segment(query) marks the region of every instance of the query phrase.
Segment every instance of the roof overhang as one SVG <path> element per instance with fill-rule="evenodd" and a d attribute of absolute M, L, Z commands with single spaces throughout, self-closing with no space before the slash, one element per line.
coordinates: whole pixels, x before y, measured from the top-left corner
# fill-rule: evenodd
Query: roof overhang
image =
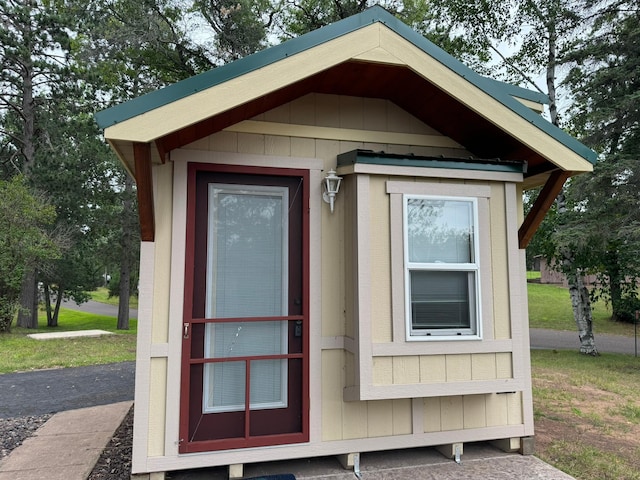
<path fill-rule="evenodd" d="M 596 158 L 595 153 L 539 115 L 540 105 L 546 101 L 543 95 L 482 77 L 412 30 L 380 7 L 374 7 L 362 13 L 240 60 L 98 113 L 95 118 L 105 130 L 105 136 L 129 171 L 140 181 L 137 171 L 141 162 L 138 144 L 149 144 L 148 162 L 165 162 L 171 151 L 311 93 L 319 93 L 385 99 L 390 101 L 467 149 L 477 158 L 490 158 L 527 163 L 524 188 L 545 184 L 554 172 L 591 172 Z"/>

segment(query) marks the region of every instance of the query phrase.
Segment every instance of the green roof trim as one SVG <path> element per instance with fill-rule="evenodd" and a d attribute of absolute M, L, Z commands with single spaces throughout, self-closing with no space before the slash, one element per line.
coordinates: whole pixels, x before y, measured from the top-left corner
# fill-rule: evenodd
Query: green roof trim
<path fill-rule="evenodd" d="M 487 80 L 496 83 L 496 88 L 502 89 L 511 96 L 526 100 L 527 100 L 546 105 L 550 104 L 550 98 L 545 94 L 541 92 L 524 88 L 522 87 L 503 82 L 487 77 L 484 78 Z"/>
<path fill-rule="evenodd" d="M 478 74 L 392 15 L 383 8 L 376 5 L 356 15 L 352 16 L 231 63 L 211 70 L 110 108 L 96 113 L 95 118 L 100 128 L 106 128 L 225 82 L 347 34 L 377 22 L 382 23 L 409 42 L 501 103 L 505 106 L 594 165 L 597 158 L 596 153 L 522 104 L 511 95 L 540 102 L 541 97 L 535 92 L 483 77 Z"/>
<path fill-rule="evenodd" d="M 361 164 L 401 166 L 407 167 L 440 168 L 486 171 L 516 173 L 526 173 L 527 167 L 526 162 L 495 159 L 488 159 L 466 158 L 444 157 L 391 154 L 383 152 L 376 152 L 369 150 L 354 150 L 337 155 L 337 163 L 338 167 Z"/>

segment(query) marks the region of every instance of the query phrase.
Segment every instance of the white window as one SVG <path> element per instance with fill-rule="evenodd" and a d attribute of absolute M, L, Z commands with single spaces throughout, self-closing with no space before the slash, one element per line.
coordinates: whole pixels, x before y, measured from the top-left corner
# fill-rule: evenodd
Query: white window
<path fill-rule="evenodd" d="M 480 318 L 479 251 L 477 230 L 478 220 L 477 202 L 476 198 L 407 195 L 403 196 L 404 223 L 404 252 L 407 340 L 476 338 L 480 337 Z"/>

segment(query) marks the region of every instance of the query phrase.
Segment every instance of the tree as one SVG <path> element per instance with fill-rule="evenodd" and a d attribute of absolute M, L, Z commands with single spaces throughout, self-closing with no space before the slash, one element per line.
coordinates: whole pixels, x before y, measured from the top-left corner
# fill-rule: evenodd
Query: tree
<path fill-rule="evenodd" d="M 548 95 L 550 101 L 548 114 L 552 123 L 560 127 L 562 123 L 558 105 L 558 70 L 563 52 L 573 44 L 585 14 L 584 6 L 559 0 L 526 0 L 519 2 L 508 2 L 488 0 L 470 5 L 462 0 L 438 0 L 444 16 L 455 25 L 465 28 L 469 41 L 493 52 L 495 60 L 493 71 L 504 79 L 536 89 Z M 568 278 L 570 295 L 581 344 L 580 351 L 586 354 L 597 355 L 592 328 L 590 299 L 587 288 L 582 281 L 584 266 L 578 260 L 585 257 L 575 251 L 579 244 L 571 241 L 562 244 L 561 239 L 571 239 L 560 234 L 554 236 L 556 265 Z M 566 225 L 567 206 L 565 188 L 557 198 L 556 232 L 562 232 Z M 545 77 L 544 87 L 539 86 L 537 79 L 541 74 Z"/>
<path fill-rule="evenodd" d="M 269 31 L 274 25 L 281 11 L 279 3 L 274 4 L 269 0 L 194 0 L 193 10 L 199 13 L 213 33 L 213 39 L 210 43 L 209 56 L 217 64 L 230 62 L 254 53 L 266 47 L 268 43 L 267 38 Z"/>
<path fill-rule="evenodd" d="M 60 253 L 60 247 L 45 228 L 55 220 L 55 209 L 40 196 L 31 194 L 22 176 L 16 176 L 10 181 L 0 180 L 0 238 L 0 333 L 9 331 L 19 302 L 21 287 L 25 271 L 45 267 L 47 261 L 57 258 Z"/>
<path fill-rule="evenodd" d="M 588 232 L 592 250 L 599 253 L 592 256 L 601 281 L 594 293 L 610 301 L 614 320 L 634 321 L 633 311 L 638 307 L 636 290 L 640 269 L 640 223 L 639 196 L 640 176 L 637 171 L 640 158 L 640 74 L 640 8 L 636 2 L 617 0 L 598 3 L 588 35 L 578 41 L 568 57 L 573 66 L 566 81 L 574 96 L 572 127 L 584 137 L 584 141 L 602 154 L 592 176 L 577 179 L 574 188 L 575 203 L 579 202 L 584 213 L 581 218 L 584 231 Z"/>
<path fill-rule="evenodd" d="M 0 110 L 5 112 L 0 135 L 3 156 L 2 165 L 10 175 L 21 173 L 29 180 L 36 161 L 37 152 L 42 144 L 38 127 L 39 108 L 48 100 L 49 86 L 62 83 L 64 72 L 63 58 L 58 51 L 66 48 L 68 38 L 63 19 L 52 3 L 33 0 L 27 1 L 0 0 L 0 59 L 3 66 L 0 78 Z M 19 325 L 31 328 L 37 327 L 37 282 L 35 270 L 25 270 L 22 286 L 21 310 L 18 319 Z"/>

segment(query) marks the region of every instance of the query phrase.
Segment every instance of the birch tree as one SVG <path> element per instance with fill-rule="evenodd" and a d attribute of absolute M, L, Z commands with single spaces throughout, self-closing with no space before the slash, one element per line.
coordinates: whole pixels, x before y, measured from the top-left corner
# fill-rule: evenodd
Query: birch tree
<path fill-rule="evenodd" d="M 603 296 L 611 304 L 613 320 L 634 321 L 634 310 L 640 306 L 637 297 L 637 280 L 640 275 L 640 193 L 640 175 L 638 171 L 640 159 L 640 39 L 640 7 L 635 1 L 616 0 L 593 3 L 594 12 L 587 35 L 579 39 L 567 58 L 572 66 L 566 81 L 573 94 L 572 128 L 583 136 L 585 142 L 601 154 L 593 175 L 577 179 L 573 188 L 574 204 L 579 202 L 584 213 L 580 219 L 583 235 L 588 235 L 590 245 L 601 281 L 594 291 L 596 295 Z"/>
<path fill-rule="evenodd" d="M 562 64 L 562 57 L 581 31 L 587 6 L 561 0 L 542 0 L 506 1 L 485 0 L 470 4 L 461 0 L 442 0 L 438 2 L 445 21 L 464 29 L 470 40 L 493 52 L 493 75 L 541 92 L 549 97 L 548 115 L 552 124 L 562 128 L 563 122 L 559 106 L 559 68 Z M 575 252 L 575 243 L 559 244 L 555 254 L 557 265 L 567 277 L 569 284 L 569 291 L 580 342 L 580 353 L 597 355 L 592 326 L 591 304 L 588 290 L 583 281 L 584 266 L 579 261 L 583 256 Z M 557 198 L 558 228 L 563 229 L 567 210 L 566 185 Z"/>

